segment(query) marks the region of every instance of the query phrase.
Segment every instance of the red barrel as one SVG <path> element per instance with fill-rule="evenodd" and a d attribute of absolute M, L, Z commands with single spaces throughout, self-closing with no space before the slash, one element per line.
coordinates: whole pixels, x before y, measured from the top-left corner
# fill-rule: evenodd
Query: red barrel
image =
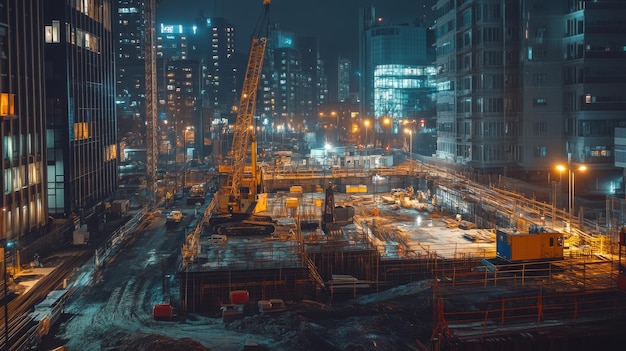
<path fill-rule="evenodd" d="M 153 318 L 156 320 L 168 320 L 172 319 L 173 315 L 173 310 L 172 306 L 168 303 L 162 303 L 160 304 L 156 304 L 153 309 Z"/>
<path fill-rule="evenodd" d="M 249 292 L 246 290 L 235 290 L 230 292 L 229 297 L 231 305 L 232 304 L 243 304 L 249 302 Z"/>

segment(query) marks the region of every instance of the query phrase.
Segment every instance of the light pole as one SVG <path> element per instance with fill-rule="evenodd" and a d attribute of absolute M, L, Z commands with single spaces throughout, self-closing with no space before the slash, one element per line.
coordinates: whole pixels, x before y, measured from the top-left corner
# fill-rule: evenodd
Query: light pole
<path fill-rule="evenodd" d="M 571 222 L 575 204 L 575 171 L 579 171 L 583 172 L 587 169 L 585 165 L 579 165 L 576 169 L 572 169 L 571 164 L 568 159 L 568 166 L 561 165 L 557 165 L 557 170 L 562 174 L 567 168 L 568 174 L 568 211 L 570 227 L 571 229 Z"/>
<path fill-rule="evenodd" d="M 336 134 L 337 140 L 337 144 L 340 145 L 340 139 L 341 139 L 339 123 L 339 113 L 338 113 L 335 111 L 331 111 L 331 117 L 336 117 L 336 126 L 337 136 Z"/>
<path fill-rule="evenodd" d="M 411 172 L 410 172 L 412 175 L 412 142 L 413 138 L 412 136 L 413 132 L 411 128 L 407 128 L 406 127 L 405 132 L 409 134 L 410 140 L 409 147 L 410 145 L 409 152 L 409 165 Z"/>
<path fill-rule="evenodd" d="M 370 122 L 369 120 L 365 120 L 364 122 L 365 130 L 365 142 L 364 142 L 366 149 L 367 147 L 368 143 L 368 128 L 370 124 Z"/>
<path fill-rule="evenodd" d="M 567 169 L 569 170 L 569 169 L 562 165 L 557 165 L 556 168 L 559 172 L 559 191 L 561 194 L 561 196 L 563 191 L 562 180 L 562 176 L 563 172 Z M 569 182 L 570 176 L 568 172 L 568 212 L 569 210 L 570 204 L 569 195 L 570 191 L 569 186 Z M 562 202 L 563 201 L 559 201 L 560 205 Z"/>
<path fill-rule="evenodd" d="M 388 144 L 391 130 L 391 128 L 392 121 L 390 117 L 384 116 L 386 117 L 383 117 L 382 121 L 384 128 L 383 132 L 385 136 L 384 138 L 386 143 Z M 385 130 L 389 127 L 390 128 L 389 130 Z M 382 126 L 381 129 L 383 128 Z"/>
<path fill-rule="evenodd" d="M 583 172 L 587 169 L 585 165 L 580 165 L 577 169 L 573 170 L 570 171 L 571 175 L 571 202 L 570 217 L 570 221 L 571 223 L 572 214 L 575 209 L 575 170 Z"/>

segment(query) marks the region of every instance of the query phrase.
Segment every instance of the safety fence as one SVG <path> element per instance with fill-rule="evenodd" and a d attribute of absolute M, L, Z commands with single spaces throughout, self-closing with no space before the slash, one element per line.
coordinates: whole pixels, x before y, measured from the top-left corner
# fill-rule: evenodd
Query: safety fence
<path fill-rule="evenodd" d="M 462 339 L 509 333 L 513 330 L 518 333 L 539 327 L 545 327 L 556 326 L 565 327 L 583 323 L 616 319 L 624 319 L 626 315 L 626 295 L 614 291 L 598 290 L 569 293 L 562 292 L 549 294 L 539 293 L 533 296 L 514 297 L 497 299 L 477 300 L 473 303 L 467 303 L 464 310 L 448 307 L 450 303 L 447 298 L 439 297 L 434 305 L 436 319 L 435 323 L 437 327 L 435 333 L 444 338 Z"/>

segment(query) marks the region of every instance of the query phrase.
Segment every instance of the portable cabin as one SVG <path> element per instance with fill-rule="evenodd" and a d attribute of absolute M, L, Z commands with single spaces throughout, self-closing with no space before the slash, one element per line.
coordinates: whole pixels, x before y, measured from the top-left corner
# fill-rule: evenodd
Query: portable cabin
<path fill-rule="evenodd" d="M 563 248 L 564 238 L 562 233 L 542 228 L 535 228 L 527 232 L 521 232 L 514 229 L 496 229 L 497 246 L 496 249 L 498 257 L 510 262 L 519 262 L 563 259 L 564 255 Z"/>

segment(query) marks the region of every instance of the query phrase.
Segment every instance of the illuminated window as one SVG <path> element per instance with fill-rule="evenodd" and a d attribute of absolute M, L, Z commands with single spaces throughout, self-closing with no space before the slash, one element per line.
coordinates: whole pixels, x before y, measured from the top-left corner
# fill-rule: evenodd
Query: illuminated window
<path fill-rule="evenodd" d="M 74 140 L 81 140 L 89 138 L 89 124 L 85 122 L 77 122 L 79 123 L 74 123 Z"/>
<path fill-rule="evenodd" d="M 0 93 L 0 116 L 4 117 L 7 116 L 14 116 L 15 114 L 15 95 L 13 94 L 4 93 Z"/>
<path fill-rule="evenodd" d="M 109 145 L 104 148 L 104 159 L 105 161 L 109 161 L 113 160 L 117 158 L 117 145 L 115 144 L 111 144 L 113 145 Z"/>
<path fill-rule="evenodd" d="M 46 25 L 45 28 L 45 42 L 48 43 L 59 43 L 60 41 L 60 22 L 58 21 L 52 21 L 52 25 Z"/>

